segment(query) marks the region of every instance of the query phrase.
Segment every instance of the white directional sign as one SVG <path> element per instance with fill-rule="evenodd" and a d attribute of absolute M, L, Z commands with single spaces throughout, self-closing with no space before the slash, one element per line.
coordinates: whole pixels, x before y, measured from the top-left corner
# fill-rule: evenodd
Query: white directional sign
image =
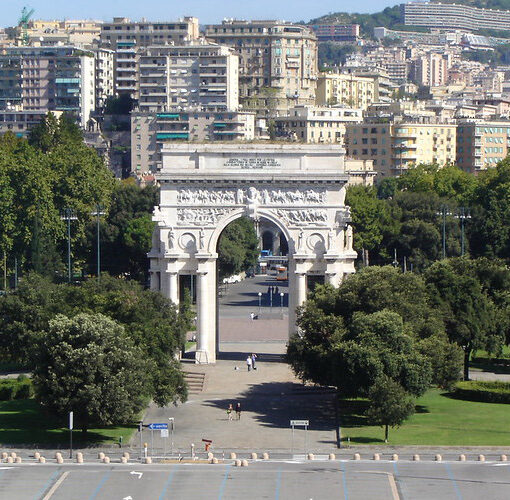
<path fill-rule="evenodd" d="M 168 438 L 169 436 L 169 430 L 167 429 L 162 429 L 160 430 L 161 438 Z"/>
<path fill-rule="evenodd" d="M 309 420 L 291 420 L 290 422 L 290 426 L 309 426 Z"/>

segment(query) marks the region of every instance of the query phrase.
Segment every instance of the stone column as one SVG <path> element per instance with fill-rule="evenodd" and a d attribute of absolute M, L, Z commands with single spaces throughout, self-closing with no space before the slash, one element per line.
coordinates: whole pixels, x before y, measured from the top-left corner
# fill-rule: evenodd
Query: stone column
<path fill-rule="evenodd" d="M 208 314 L 207 279 L 207 272 L 199 272 L 197 275 L 197 346 L 197 352 L 206 352 L 208 344 Z"/>
<path fill-rule="evenodd" d="M 171 272 L 167 274 L 168 286 L 168 296 L 171 301 L 177 306 L 179 303 L 179 287 L 178 272 Z"/>
<path fill-rule="evenodd" d="M 153 291 L 158 291 L 159 287 L 159 285 L 157 277 L 157 272 L 153 271 L 151 271 L 150 274 L 150 290 Z"/>
<path fill-rule="evenodd" d="M 307 291 L 306 286 L 306 273 L 300 272 L 296 272 L 296 307 L 301 306 L 306 300 Z"/>
<path fill-rule="evenodd" d="M 216 359 L 216 303 L 215 262 L 209 262 L 204 267 L 208 270 L 197 270 L 197 332 L 198 342 L 196 356 L 196 363 L 215 363 Z"/>

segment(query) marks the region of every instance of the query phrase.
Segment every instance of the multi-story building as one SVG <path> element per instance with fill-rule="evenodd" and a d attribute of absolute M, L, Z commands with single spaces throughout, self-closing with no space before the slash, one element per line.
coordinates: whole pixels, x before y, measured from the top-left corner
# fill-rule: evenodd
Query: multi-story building
<path fill-rule="evenodd" d="M 414 62 L 414 80 L 417 85 L 433 87 L 446 85 L 448 81 L 448 67 L 449 69 L 448 59 L 441 54 L 431 52 L 419 57 Z"/>
<path fill-rule="evenodd" d="M 436 163 L 441 166 L 450 163 L 454 163 L 456 159 L 456 125 L 452 124 L 432 123 L 418 123 L 414 121 L 400 121 L 375 119 L 374 121 L 368 120 L 360 124 L 346 124 L 346 143 L 347 155 L 353 158 L 364 160 L 373 159 L 374 170 L 381 176 L 398 176 L 412 166 L 422 163 Z"/>
<path fill-rule="evenodd" d="M 356 24 L 350 25 L 339 25 L 335 24 L 333 25 L 311 25 L 309 26 L 315 33 L 319 42 L 326 41 L 349 42 L 357 42 L 360 38 L 360 26 Z"/>
<path fill-rule="evenodd" d="M 95 84 L 96 90 L 96 109 L 104 108 L 107 98 L 114 95 L 114 53 L 111 49 L 98 48 L 94 48 L 93 51 L 95 55 L 95 74 L 96 80 Z"/>
<path fill-rule="evenodd" d="M 510 121 L 463 120 L 458 122 L 457 131 L 457 165 L 462 169 L 468 172 L 475 173 L 488 168 L 493 167 L 510 153 Z"/>
<path fill-rule="evenodd" d="M 192 106 L 210 110 L 237 110 L 239 101 L 238 84 L 238 57 L 231 48 L 203 42 L 201 43 L 190 42 L 186 45 L 176 46 L 155 46 L 144 49 L 140 54 L 139 63 L 139 111 L 156 113 L 168 110 L 172 108 Z"/>
<path fill-rule="evenodd" d="M 93 52 L 80 50 L 74 47 L 57 46 L 53 47 L 7 47 L 0 56 L 0 111 L 8 110 L 33 111 L 39 112 L 60 111 L 75 115 L 80 124 L 84 127 L 95 109 L 96 102 L 95 73 L 95 58 Z"/>
<path fill-rule="evenodd" d="M 340 107 L 324 107 L 300 106 L 289 110 L 287 116 L 279 116 L 274 119 L 277 137 L 285 137 L 293 140 L 310 143 L 327 143 L 344 144 L 346 123 L 361 122 L 363 119 L 363 114 L 361 109 L 357 109 Z"/>
<path fill-rule="evenodd" d="M 510 11 L 478 8 L 465 5 L 449 4 L 444 4 L 437 2 L 411 2 L 402 5 L 402 20 L 405 25 L 422 26 L 433 28 L 467 30 L 475 31 L 481 29 L 510 30 Z"/>
<path fill-rule="evenodd" d="M 0 110 L 0 135 L 10 131 L 18 137 L 22 137 L 26 136 L 32 127 L 37 124 L 46 116 L 46 112 L 42 111 L 26 111 L 4 110 Z M 57 115 L 60 113 L 56 112 L 54 113 Z"/>
<path fill-rule="evenodd" d="M 115 54 L 114 69 L 115 93 L 126 93 L 137 100 L 138 96 L 138 88 L 137 69 L 139 49 L 144 47 L 173 44 L 180 45 L 199 37 L 199 27 L 197 18 L 189 17 L 172 22 L 152 22 L 146 21 L 132 22 L 127 18 L 119 17 L 113 19 L 112 23 L 104 23 L 101 27 L 100 39 L 102 46 L 114 50 Z"/>
<path fill-rule="evenodd" d="M 185 111 L 171 111 L 156 113 L 132 112 L 131 117 L 131 154 L 133 173 L 138 174 L 151 171 L 155 172 L 161 165 L 161 147 L 169 142 L 182 141 L 204 142 L 213 141 L 246 141 L 255 139 L 256 130 L 255 113 L 227 111 L 223 112 L 213 112 L 190 108 Z"/>
<path fill-rule="evenodd" d="M 341 105 L 356 108 L 366 109 L 372 102 L 376 101 L 375 83 L 374 78 L 358 76 L 352 74 L 338 73 L 320 73 L 318 80 L 316 98 L 316 105 L 323 106 Z"/>
<path fill-rule="evenodd" d="M 224 20 L 221 25 L 206 25 L 206 37 L 216 43 L 233 47 L 239 55 L 239 83 L 240 101 L 245 109 L 252 109 L 267 115 L 275 115 L 297 105 L 314 104 L 318 71 L 317 60 L 317 39 L 313 32 L 307 27 L 281 21 L 262 21 Z"/>

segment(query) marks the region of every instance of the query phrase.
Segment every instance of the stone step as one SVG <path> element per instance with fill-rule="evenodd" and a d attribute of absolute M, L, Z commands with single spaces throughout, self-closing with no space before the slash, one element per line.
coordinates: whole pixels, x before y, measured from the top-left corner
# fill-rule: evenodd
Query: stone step
<path fill-rule="evenodd" d="M 205 373 L 184 371 L 184 377 L 188 387 L 188 392 L 192 394 L 196 394 L 202 392 L 204 387 L 205 379 Z"/>

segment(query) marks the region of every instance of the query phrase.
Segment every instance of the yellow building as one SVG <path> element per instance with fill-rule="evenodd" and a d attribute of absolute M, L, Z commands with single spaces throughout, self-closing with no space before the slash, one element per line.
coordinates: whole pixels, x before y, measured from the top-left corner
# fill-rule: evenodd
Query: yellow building
<path fill-rule="evenodd" d="M 456 124 L 427 124 L 402 121 L 402 122 L 346 124 L 346 147 L 348 157 L 364 160 L 371 159 L 379 176 L 397 176 L 412 166 L 424 163 L 435 163 L 441 166 L 456 162 Z"/>
<path fill-rule="evenodd" d="M 360 108 L 364 110 L 373 102 L 376 101 L 376 83 L 374 78 L 357 76 L 351 74 L 329 73 L 321 73 L 318 78 L 316 98 L 316 104 L 319 106 L 330 105 L 342 105 L 354 108 Z"/>

